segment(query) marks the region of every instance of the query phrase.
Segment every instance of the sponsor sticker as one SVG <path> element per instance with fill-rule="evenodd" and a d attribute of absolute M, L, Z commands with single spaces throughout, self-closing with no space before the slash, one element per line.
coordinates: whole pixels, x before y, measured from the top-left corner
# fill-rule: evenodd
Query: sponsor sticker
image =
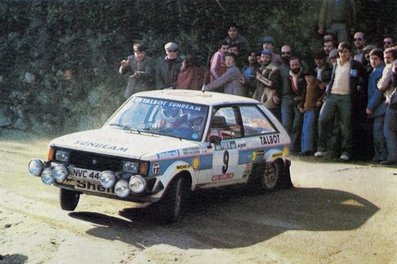
<path fill-rule="evenodd" d="M 220 181 L 227 180 L 233 178 L 234 174 L 232 173 L 225 173 L 227 174 L 213 175 L 211 179 L 213 182 L 216 181 Z"/>
<path fill-rule="evenodd" d="M 154 174 L 159 174 L 160 168 L 160 164 L 157 162 L 156 161 L 153 165 L 152 170 Z"/>
<path fill-rule="evenodd" d="M 199 170 L 200 166 L 200 161 L 199 157 L 194 157 L 196 158 L 193 158 L 192 162 L 192 166 L 194 170 Z"/>
<path fill-rule="evenodd" d="M 84 190 L 100 193 L 103 193 L 114 194 L 114 192 L 113 188 L 104 188 L 103 186 L 98 183 L 96 183 L 88 181 L 80 180 L 76 180 L 75 189 Z"/>
<path fill-rule="evenodd" d="M 270 135 L 260 136 L 261 144 L 264 145 L 268 145 L 279 144 L 280 142 L 280 135 L 278 134 L 274 135 Z"/>

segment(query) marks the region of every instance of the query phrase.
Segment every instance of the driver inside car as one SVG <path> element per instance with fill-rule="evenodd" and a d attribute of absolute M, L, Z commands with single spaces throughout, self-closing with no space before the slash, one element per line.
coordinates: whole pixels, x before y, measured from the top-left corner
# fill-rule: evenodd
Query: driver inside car
<path fill-rule="evenodd" d="M 174 108 L 169 107 L 165 108 L 162 108 L 161 111 L 160 115 L 161 117 L 155 122 L 154 127 L 160 129 L 160 128 L 169 129 L 174 129 L 182 127 L 187 127 L 187 123 L 188 115 L 184 113 L 183 114 L 183 110 L 179 108 Z"/>

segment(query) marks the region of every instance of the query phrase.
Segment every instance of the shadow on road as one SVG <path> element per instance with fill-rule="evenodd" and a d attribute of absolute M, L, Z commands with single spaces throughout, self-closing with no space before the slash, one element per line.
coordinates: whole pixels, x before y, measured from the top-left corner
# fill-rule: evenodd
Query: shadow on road
<path fill-rule="evenodd" d="M 111 240 L 119 240 L 142 248 L 160 244 L 165 244 L 184 249 L 231 248 L 248 246 L 265 241 L 279 234 L 289 230 L 330 231 L 350 230 L 359 228 L 372 216 L 379 210 L 375 205 L 364 199 L 351 193 L 336 190 L 313 188 L 297 188 L 273 193 L 248 193 L 238 189 L 221 190 L 200 192 L 192 198 L 191 210 L 181 221 L 167 225 L 159 225 L 152 217 L 150 210 L 143 208 L 130 208 L 120 211 L 121 218 L 98 213 L 82 212 L 75 212 L 68 214 L 72 217 L 99 225 L 87 231 L 88 234 L 98 237 Z"/>
<path fill-rule="evenodd" d="M 14 254 L 10 255 L 6 254 L 8 255 L 0 255 L 0 264 L 18 264 L 25 263 L 28 259 L 28 257 L 24 255 L 20 254 Z"/>

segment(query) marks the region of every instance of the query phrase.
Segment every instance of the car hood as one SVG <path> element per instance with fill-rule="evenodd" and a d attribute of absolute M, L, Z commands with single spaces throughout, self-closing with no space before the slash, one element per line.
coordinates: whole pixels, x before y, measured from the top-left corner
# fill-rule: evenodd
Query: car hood
<path fill-rule="evenodd" d="M 107 128 L 103 128 L 99 129 L 91 130 L 69 134 L 55 139 L 50 142 L 50 146 L 54 146 L 64 148 L 90 152 L 99 153 L 107 155 L 140 159 L 153 159 L 167 155 L 167 152 L 170 156 L 175 151 L 186 148 L 197 147 L 200 142 L 195 142 L 169 137 L 119 129 Z"/>

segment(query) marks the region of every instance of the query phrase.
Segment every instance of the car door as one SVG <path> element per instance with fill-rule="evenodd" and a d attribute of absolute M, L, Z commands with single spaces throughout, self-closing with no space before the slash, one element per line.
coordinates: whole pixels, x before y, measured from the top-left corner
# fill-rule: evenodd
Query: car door
<path fill-rule="evenodd" d="M 241 127 L 238 122 L 236 107 L 223 107 L 216 110 L 212 117 L 209 134 L 212 135 L 219 136 L 221 140 L 220 140 L 219 144 L 214 144 L 212 161 L 211 182 L 215 184 L 219 183 L 222 184 L 229 184 L 234 182 L 240 178 L 239 172 L 237 168 L 239 160 L 239 149 L 241 138 Z"/>

